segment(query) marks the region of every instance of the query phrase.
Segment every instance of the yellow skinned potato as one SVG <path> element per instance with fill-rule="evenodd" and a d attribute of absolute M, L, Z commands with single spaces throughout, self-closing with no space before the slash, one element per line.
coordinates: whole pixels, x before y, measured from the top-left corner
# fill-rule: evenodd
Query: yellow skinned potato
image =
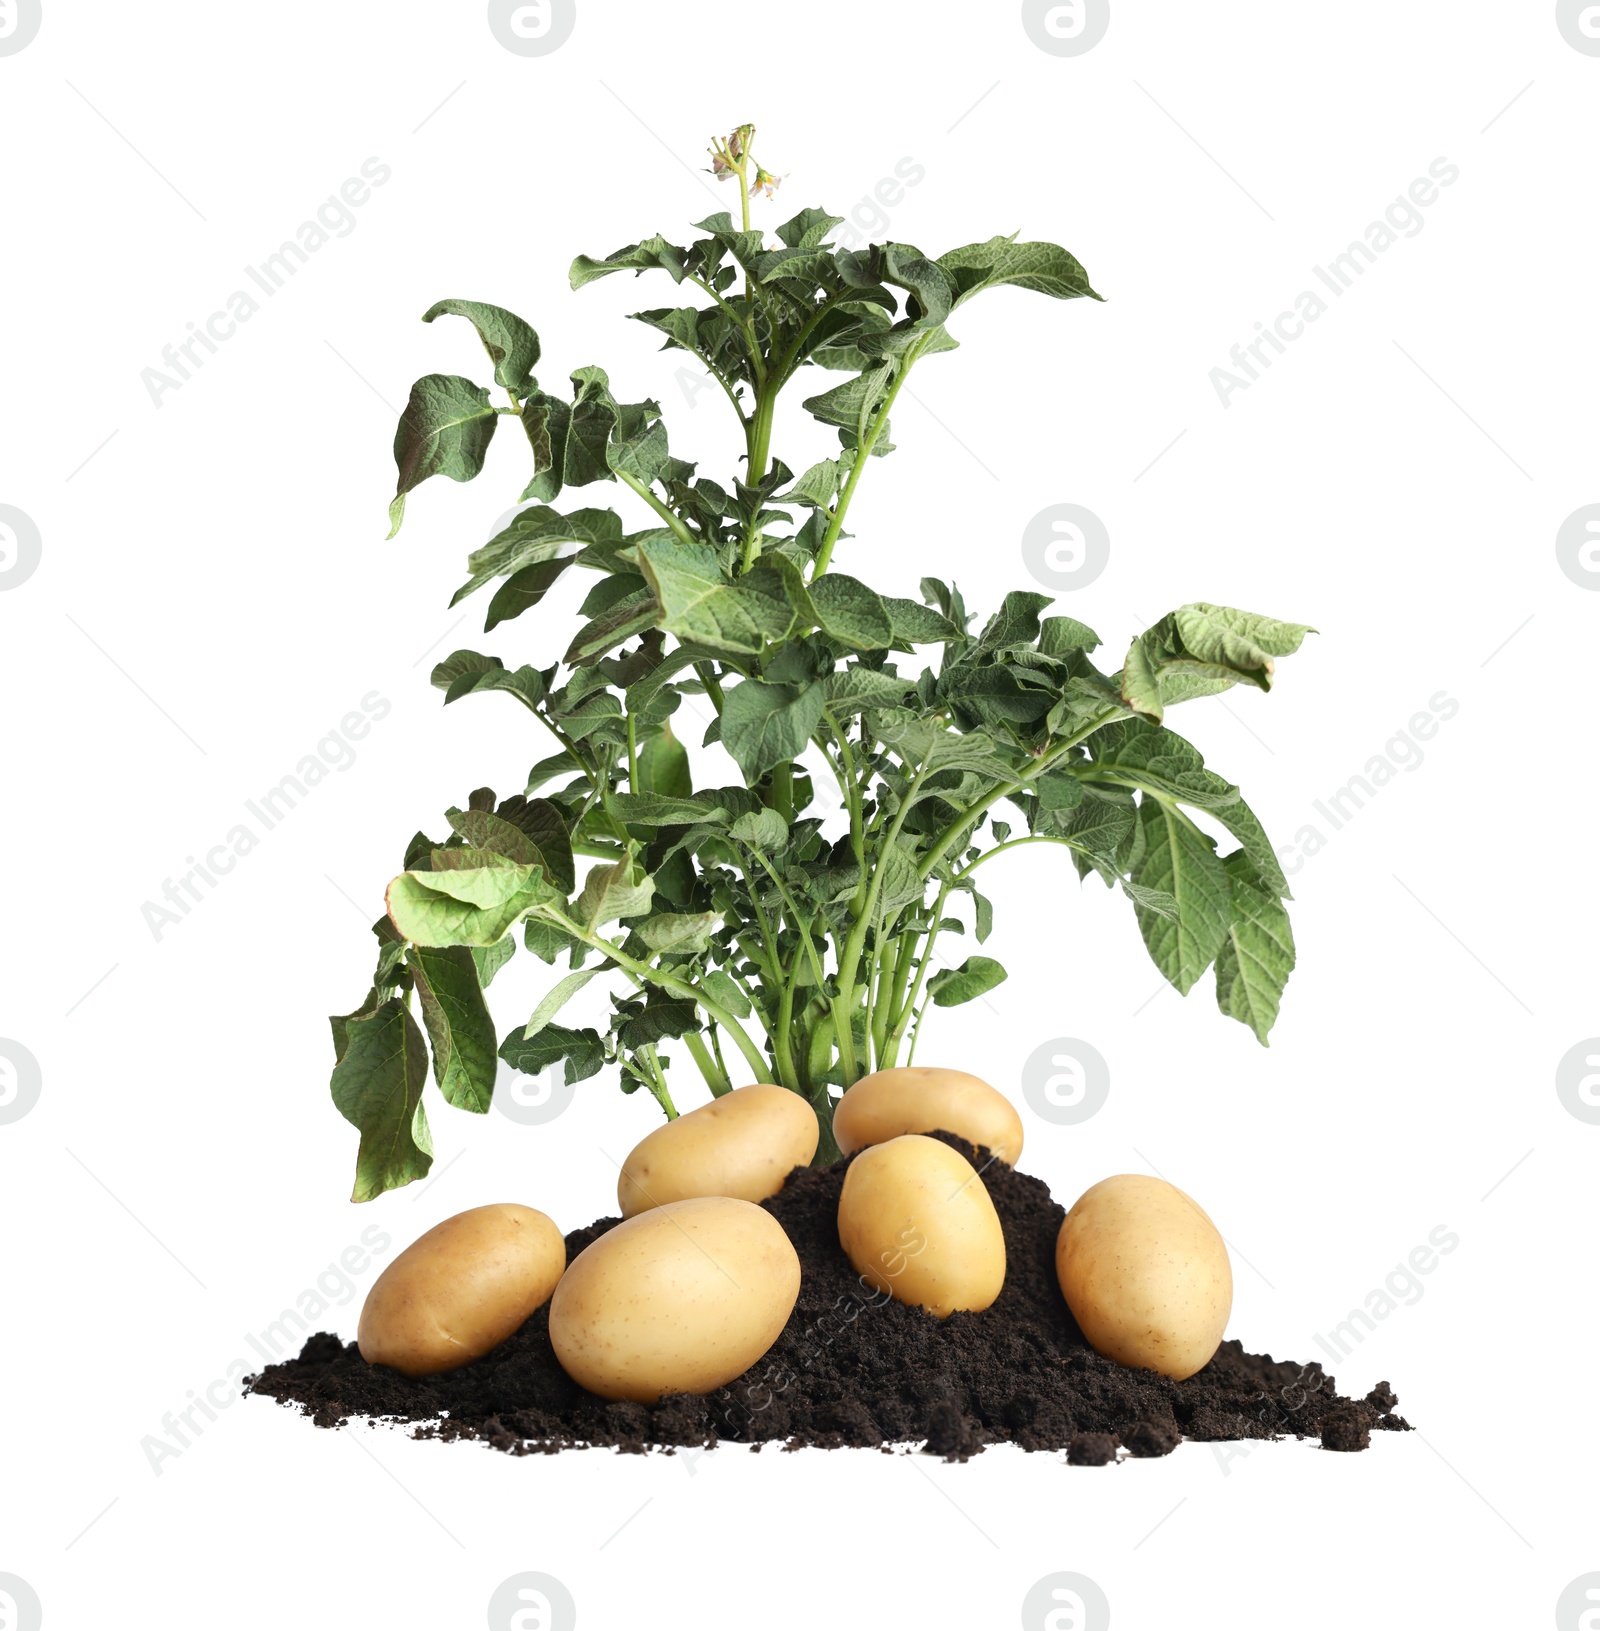
<path fill-rule="evenodd" d="M 1015 1107 L 986 1081 L 962 1071 L 932 1067 L 896 1067 L 864 1077 L 849 1088 L 835 1109 L 833 1130 L 841 1151 L 847 1155 L 904 1134 L 949 1131 L 985 1147 L 1014 1168 L 1023 1147 L 1023 1126 Z"/>
<path fill-rule="evenodd" d="M 618 1204 L 625 1219 L 666 1203 L 695 1197 L 726 1196 L 757 1203 L 778 1192 L 792 1168 L 810 1164 L 820 1137 L 815 1110 L 798 1094 L 778 1085 L 758 1084 L 737 1089 L 656 1129 L 634 1148 L 623 1166 L 618 1185 Z"/>
<path fill-rule="evenodd" d="M 468 1210 L 435 1226 L 394 1259 L 375 1282 L 363 1306 L 358 1328 L 358 1349 L 369 1363 L 386 1365 L 415 1378 L 453 1370 L 483 1355 L 515 1332 L 552 1294 L 566 1266 L 565 1242 L 555 1223 L 542 1212 L 516 1204 L 497 1204 Z"/>
<path fill-rule="evenodd" d="M 921 1135 L 903 1135 L 863 1151 L 849 1166 L 837 1212 L 840 1242 L 855 1268 L 876 1288 L 942 1319 L 958 1309 L 979 1311 L 990 1306 L 1003 1288 L 1006 1266 L 1005 1241 L 992 1200 L 973 1166 L 947 1144 Z"/>
<path fill-rule="evenodd" d="M 801 1275 L 799 1259 L 782 1227 L 765 1209 L 731 1197 L 697 1197 L 654 1207 L 618 1225 L 577 1255 L 550 1303 L 549 1330 L 556 1357 L 573 1381 L 606 1399 L 653 1403 L 666 1393 L 708 1394 L 736 1378 L 765 1354 L 782 1330 L 798 1298 Z"/>
<path fill-rule="evenodd" d="M 1068 1305 L 1091 1347 L 1126 1366 L 1150 1368 L 1179 1381 L 1193 1375 L 1212 1359 L 1225 1333 L 1232 1302 L 1232 1271 L 1225 1243 L 1209 1217 L 1186 1193 L 1158 1178 L 1122 1174 L 1094 1185 L 1082 1195 L 1063 1220 L 1056 1245 L 1056 1271 Z"/>

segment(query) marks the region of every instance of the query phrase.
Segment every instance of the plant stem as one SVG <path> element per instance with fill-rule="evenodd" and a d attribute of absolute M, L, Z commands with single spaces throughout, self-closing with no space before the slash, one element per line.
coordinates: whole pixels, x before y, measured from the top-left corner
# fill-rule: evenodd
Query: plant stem
<path fill-rule="evenodd" d="M 701 1036 L 689 1032 L 683 1039 L 714 1097 L 720 1097 L 732 1091 L 731 1083 L 717 1061 L 714 1061 Z"/>
<path fill-rule="evenodd" d="M 1085 727 L 1040 759 L 1018 778 L 997 784 L 988 793 L 961 812 L 943 831 L 919 864 L 919 875 L 926 878 L 954 842 L 973 820 L 996 802 L 1022 789 L 1060 761 L 1076 746 L 1107 722 L 1100 720 Z"/>
<path fill-rule="evenodd" d="M 794 993 L 794 970 L 783 982 L 777 1014 L 772 1036 L 776 1066 L 782 1085 L 798 1090 L 799 1082 L 791 1047 L 792 1037 Z"/>
<path fill-rule="evenodd" d="M 751 363 L 751 377 L 758 387 L 764 383 L 767 377 L 766 363 L 754 334 L 754 328 L 747 314 L 742 314 L 725 300 L 711 285 L 697 276 L 690 274 L 687 279 L 709 296 L 742 334 Z"/>
<path fill-rule="evenodd" d="M 723 711 L 724 695 L 719 679 L 712 673 L 709 663 L 696 663 L 694 668 L 714 706 L 719 717 Z"/>
<path fill-rule="evenodd" d="M 898 1050 L 914 1011 L 940 930 L 944 906 L 951 887 L 947 880 L 942 886 L 934 910 L 933 924 L 929 931 L 910 991 L 906 995 L 897 1018 L 890 1040 L 891 1064 L 898 1056 Z M 914 1058 L 914 1041 L 912 1054 Z"/>
<path fill-rule="evenodd" d="M 641 497 L 665 522 L 682 543 L 693 546 L 698 542 L 678 515 L 668 506 L 656 497 L 647 484 L 641 481 L 630 473 L 620 470 L 615 472 L 619 479 Z"/>
<path fill-rule="evenodd" d="M 785 761 L 773 769 L 773 809 L 788 823 L 792 823 L 795 816 L 793 777 L 794 766 L 793 761 Z"/>
<path fill-rule="evenodd" d="M 956 871 L 952 876 L 958 882 L 968 877 L 979 867 L 1002 852 L 1025 845 L 1039 843 L 1049 843 L 1075 848 L 1069 839 L 1040 834 L 1012 839 L 997 845 L 985 852 L 964 868 Z"/>
<path fill-rule="evenodd" d="M 858 963 L 874 916 L 883 878 L 882 867 L 873 870 L 863 905 L 839 959 L 840 1000 L 847 1011 L 853 1007 Z M 930 772 L 925 765 L 916 773 L 885 838 L 883 847 L 887 849 L 896 842 L 905 820 L 923 783 Z M 853 1061 L 853 1038 L 847 1034 L 840 1040 L 849 1044 Z"/>
<path fill-rule="evenodd" d="M 655 1044 L 648 1044 L 639 1050 L 638 1056 L 643 1059 L 647 1070 L 646 1085 L 663 1109 L 669 1122 L 678 1119 L 679 1114 L 673 1102 L 657 1057 Z"/>
<path fill-rule="evenodd" d="M 759 391 L 756 413 L 747 426 L 747 484 L 753 488 L 758 487 L 766 473 L 778 391 L 763 388 Z M 759 554 L 760 530 L 753 520 L 746 533 L 740 570 L 741 574 L 749 572 Z"/>
<path fill-rule="evenodd" d="M 760 1081 L 769 1067 L 735 1016 L 699 986 L 665 970 L 652 967 L 630 956 L 619 946 L 554 907 L 542 908 L 542 914 L 575 938 L 603 953 L 620 967 L 678 997 L 694 1001 L 728 1031 Z"/>
<path fill-rule="evenodd" d="M 859 448 L 849 476 L 832 513 L 832 517 L 816 558 L 812 581 L 826 573 L 832 553 L 857 486 L 875 447 L 889 419 L 890 411 L 899 392 L 920 354 L 920 349 L 914 348 L 907 355 L 876 414 L 872 427 Z"/>

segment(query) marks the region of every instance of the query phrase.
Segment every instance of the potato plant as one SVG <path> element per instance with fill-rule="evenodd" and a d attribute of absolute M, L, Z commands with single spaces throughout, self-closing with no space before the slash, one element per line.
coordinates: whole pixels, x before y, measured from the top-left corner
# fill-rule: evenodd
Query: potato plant
<path fill-rule="evenodd" d="M 495 305 L 446 299 L 423 316 L 464 318 L 487 351 L 494 388 L 459 374 L 417 380 L 396 434 L 395 531 L 411 493 L 433 476 L 476 479 L 504 420 L 523 464 L 522 509 L 471 555 L 456 601 L 489 590 L 484 631 L 522 636 L 551 588 L 571 570 L 594 576 L 560 660 L 546 633 L 518 643 L 543 654 L 534 662 L 460 649 L 432 672 L 447 704 L 491 693 L 518 706 L 549 750 L 509 797 L 481 788 L 446 813 L 447 832 L 413 837 L 388 892 L 373 986 L 356 1012 L 335 1019 L 334 1101 L 361 1133 L 356 1200 L 423 1177 L 434 1158 L 423 1098 L 429 1068 L 449 1104 L 486 1112 L 500 1059 L 530 1074 L 560 1063 L 570 1083 L 614 1067 L 626 1092 L 644 1088 L 674 1117 L 665 1047 L 681 1048 L 716 1096 L 739 1080 L 775 1082 L 806 1096 L 821 1123 L 820 1162 L 838 1157 L 830 1123 L 837 1089 L 912 1057 L 927 1010 L 971 1001 L 1006 978 L 999 961 L 949 948 L 992 937 L 981 869 L 1032 843 L 1067 847 L 1079 871 L 1127 894 L 1156 967 L 1183 993 L 1213 967 L 1219 1006 L 1265 1041 L 1294 960 L 1285 879 L 1262 827 L 1238 792 L 1164 723 L 1168 708 L 1240 684 L 1271 688 L 1275 659 L 1298 649 L 1306 627 L 1207 603 L 1183 606 L 1131 640 L 1115 672 L 1096 665 L 1099 636 L 1036 592 L 1018 589 L 975 616 L 954 584 L 924 577 L 917 596 L 890 592 L 834 568 L 853 498 L 889 455 L 896 397 L 916 368 L 957 346 L 951 324 L 967 301 L 1007 288 L 1059 300 L 1098 299 L 1080 262 L 1058 245 L 998 236 L 932 257 L 908 243 L 830 248 L 839 217 L 808 207 L 767 233 L 752 224 L 752 198 L 776 191 L 744 126 L 712 147 L 712 171 L 737 186 L 740 215 L 712 214 L 685 246 L 656 235 L 570 269 L 574 289 L 626 272 L 659 279 L 679 301 L 633 314 L 706 369 L 742 427 L 745 456 L 723 484 L 673 454 L 658 403 L 620 400 L 601 367 L 583 366 L 552 390 L 535 379 L 542 343 L 525 320 Z M 482 993 L 520 943 L 560 974 L 531 1016 L 498 1040 Z M 798 474 L 772 451 L 775 407 L 799 379 L 817 380 L 803 404 L 838 444 Z M 727 758 L 722 785 L 697 785 L 680 735 L 685 695 L 706 698 L 705 759 Z M 565 1004 L 595 979 L 610 988 L 609 1025 L 561 1024 Z M 1237 841 L 1225 856 L 1196 811 Z"/>

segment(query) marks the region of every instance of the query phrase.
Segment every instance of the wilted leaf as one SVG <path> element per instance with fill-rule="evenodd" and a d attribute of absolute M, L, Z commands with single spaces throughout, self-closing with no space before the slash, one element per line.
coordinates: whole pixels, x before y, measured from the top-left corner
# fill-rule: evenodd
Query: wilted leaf
<path fill-rule="evenodd" d="M 371 1014 L 346 1021 L 347 1046 L 334 1071 L 330 1084 L 334 1102 L 341 1114 L 361 1131 L 353 1201 L 368 1202 L 386 1191 L 426 1176 L 433 1162 L 433 1148 L 422 1100 L 428 1069 L 424 1037 L 402 1000 L 390 999 Z"/>

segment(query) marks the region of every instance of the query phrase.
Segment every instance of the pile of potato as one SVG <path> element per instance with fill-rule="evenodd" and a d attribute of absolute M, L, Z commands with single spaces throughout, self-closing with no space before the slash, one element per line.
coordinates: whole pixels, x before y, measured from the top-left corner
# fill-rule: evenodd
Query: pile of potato
<path fill-rule="evenodd" d="M 624 1220 L 567 1264 L 563 1236 L 547 1215 L 517 1204 L 485 1206 L 457 1215 L 427 1232 L 391 1263 L 372 1288 L 361 1314 L 357 1342 L 365 1359 L 419 1377 L 456 1369 L 501 1344 L 548 1300 L 551 1343 L 561 1365 L 577 1383 L 606 1399 L 654 1402 L 667 1393 L 709 1394 L 751 1368 L 777 1340 L 798 1300 L 802 1266 L 782 1226 L 760 1204 L 815 1155 L 819 1127 L 809 1103 L 783 1087 L 760 1083 L 738 1089 L 655 1130 L 634 1149 L 620 1171 L 618 1201 Z M 955 1070 L 909 1067 L 878 1072 L 851 1086 L 835 1109 L 834 1136 L 851 1163 L 839 1198 L 838 1227 L 841 1246 L 866 1284 L 936 1318 L 989 1309 L 1005 1285 L 1006 1249 L 1001 1224 L 979 1169 L 929 1132 L 952 1132 L 1014 1167 L 1023 1147 L 1023 1127 L 1015 1107 L 985 1081 Z M 1158 1178 L 1122 1174 L 1091 1186 L 1065 1215 L 1054 1249 L 1063 1296 L 1089 1343 L 1103 1355 L 1181 1380 L 1197 1372 L 1217 1351 L 1231 1310 L 1232 1276 L 1225 1243 L 1204 1211 L 1187 1194 Z"/>

